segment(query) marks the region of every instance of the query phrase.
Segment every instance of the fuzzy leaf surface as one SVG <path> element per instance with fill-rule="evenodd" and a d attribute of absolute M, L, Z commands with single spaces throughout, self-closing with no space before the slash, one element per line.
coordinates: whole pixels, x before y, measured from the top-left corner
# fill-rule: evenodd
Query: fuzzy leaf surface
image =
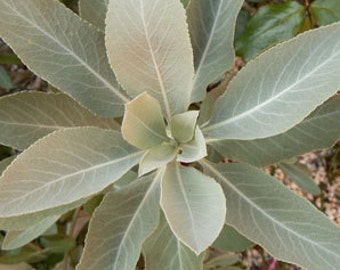
<path fill-rule="evenodd" d="M 41 221 L 56 215 L 61 215 L 85 203 L 89 198 L 85 198 L 71 203 L 56 207 L 28 214 L 26 214 L 10 217 L 0 217 L 0 229 L 8 231 L 14 230 L 17 231 L 23 231 L 28 229 L 34 226 L 38 226 Z"/>
<path fill-rule="evenodd" d="M 171 142 L 169 143 L 163 143 L 154 147 L 147 151 L 140 161 L 138 174 L 143 175 L 166 164 L 174 160 L 176 156 L 177 152 L 177 147 Z"/>
<path fill-rule="evenodd" d="M 194 74 L 192 49 L 186 23 L 185 11 L 182 4 L 177 0 L 111 0 L 106 20 L 106 44 L 109 60 L 116 74 L 119 81 L 130 95 L 134 97 L 145 91 L 160 101 L 165 116 L 169 119 L 171 115 L 177 114 L 185 111 L 189 105 L 192 82 Z"/>
<path fill-rule="evenodd" d="M 154 146 L 158 145 L 167 140 L 168 140 L 165 127 L 165 123 L 162 115 L 162 111 L 159 103 L 157 100 L 146 93 L 143 93 L 136 98 L 130 102 L 125 106 L 125 112 L 122 124 L 122 133 L 124 138 L 131 144 L 139 148 L 144 149 L 148 149 Z"/>
<path fill-rule="evenodd" d="M 228 213 L 227 211 L 226 222 L 253 241 L 259 244 L 275 257 L 280 260 L 293 263 L 305 268 L 312 270 L 328 269 L 335 270 L 340 268 L 340 229 L 323 214 L 305 199 L 298 196 L 280 183 L 260 170 L 248 165 L 240 163 L 235 163 L 216 165 L 203 161 L 204 172 L 218 180 L 227 196 Z"/>
<path fill-rule="evenodd" d="M 263 139 L 245 141 L 243 140 L 226 140 L 213 142 L 211 145 L 215 150 L 229 158 L 234 160 L 243 161 L 259 167 L 276 163 L 285 159 L 314 150 L 332 147 L 340 137 L 340 95 L 336 95 L 317 108 L 312 114 L 299 124 L 290 130 L 282 134 Z"/>
<path fill-rule="evenodd" d="M 93 112 L 105 116 L 121 116 L 123 112 L 123 105 L 130 100 L 125 93 L 121 91 L 113 73 L 108 63 L 105 51 L 104 36 L 96 28 L 80 19 L 77 15 L 58 1 L 34 0 L 11 0 L 0 2 L 0 36 L 10 45 L 25 64 L 34 72 L 56 87 L 74 98 Z"/>
<path fill-rule="evenodd" d="M 188 163 L 194 162 L 199 160 L 207 156 L 207 150 L 205 140 L 201 131 L 198 126 L 197 126 L 195 130 L 195 134 L 193 139 L 190 142 L 186 143 L 180 145 L 181 150 L 181 154 L 180 152 L 177 157 L 177 161 Z"/>
<path fill-rule="evenodd" d="M 239 0 L 191 0 L 187 10 L 189 30 L 194 53 L 194 58 L 195 74 L 193 86 L 193 90 L 190 101 L 195 102 L 203 100 L 205 96 L 207 86 L 222 75 L 227 70 L 233 65 L 235 56 L 233 44 L 234 40 L 234 30 L 238 13 L 242 6 L 243 1 Z"/>
<path fill-rule="evenodd" d="M 315 195 L 321 194 L 321 190 L 311 177 L 311 173 L 306 166 L 298 162 L 292 164 L 288 162 L 281 162 L 278 166 L 284 173 L 285 174 L 305 192 Z"/>
<path fill-rule="evenodd" d="M 178 239 L 173 233 L 170 228 L 163 215 L 161 215 L 160 223 L 157 228 L 153 233 L 147 240 L 143 246 L 143 253 L 145 257 L 146 265 L 146 269 L 151 270 L 160 270 L 158 269 L 167 270 L 203 270 L 203 265 L 204 253 L 198 256 L 191 250 L 182 243 Z"/>
<path fill-rule="evenodd" d="M 157 227 L 159 220 L 159 213 L 160 181 L 162 170 L 160 170 L 155 174 L 149 175 L 116 192 L 108 193 L 100 205 L 96 210 L 90 224 L 84 252 L 80 263 L 76 269 L 79 270 L 95 269 L 108 270 L 134 269 L 140 255 L 142 245 L 145 240 Z"/>
<path fill-rule="evenodd" d="M 105 32 L 105 19 L 108 6 L 110 0 L 80 0 L 79 3 L 79 10 L 80 16 L 97 27 L 101 32 Z"/>
<path fill-rule="evenodd" d="M 24 230 L 20 231 L 8 231 L 7 230 L 6 235 L 1 248 L 4 250 L 16 249 L 28 243 L 45 232 L 45 231 L 59 219 L 59 215 L 55 216 L 48 217 L 40 221 L 39 223 L 32 226 Z"/>
<path fill-rule="evenodd" d="M 112 118 L 105 118 L 96 116 L 80 105 L 67 95 L 41 92 L 35 91 L 27 91 L 5 96 L 0 98 L 0 143 L 9 146 L 22 150 L 26 148 L 38 139 L 54 131 L 67 128 L 79 126 L 93 126 L 110 129 L 119 129 L 119 124 Z"/>
<path fill-rule="evenodd" d="M 7 168 L 0 179 L 0 217 L 11 217 L 41 211 L 71 203 L 97 193 L 126 173 L 132 167 L 137 164 L 144 152 L 125 142 L 118 132 L 91 127 L 67 129 L 55 132 L 41 139 L 16 158 L 14 162 Z"/>
<path fill-rule="evenodd" d="M 213 244 L 213 246 L 218 248 L 219 250 L 237 252 L 242 252 L 250 247 L 255 244 L 238 232 L 232 227 L 226 224 L 225 224 L 219 236 Z"/>
<path fill-rule="evenodd" d="M 302 5 L 295 1 L 289 1 L 279 4 L 275 3 L 266 5 L 260 8 L 256 14 L 252 17 L 250 19 L 247 24 L 244 32 L 240 38 L 236 42 L 237 55 L 241 56 L 244 60 L 248 61 L 266 48 L 273 45 L 278 42 L 292 38 L 298 33 L 299 28 L 303 23 L 305 16 L 305 10 Z"/>
<path fill-rule="evenodd" d="M 186 143 L 192 140 L 194 136 L 197 119 L 198 115 L 199 115 L 199 111 L 190 111 L 179 114 L 178 114 L 172 117 L 170 121 L 171 134 L 177 142 L 184 143 Z"/>
<path fill-rule="evenodd" d="M 268 50 L 245 66 L 229 84 L 228 89 L 217 101 L 209 124 L 202 130 L 207 140 L 234 139 L 248 140 L 273 136 L 285 132 L 300 122 L 320 104 L 336 93 L 340 86 L 340 22 L 332 25 L 306 32 L 291 40 L 280 44 Z"/>
<path fill-rule="evenodd" d="M 223 227 L 225 220 L 226 207 L 224 195 L 220 186 L 211 178 L 203 174 L 197 170 L 191 167 L 184 167 L 175 162 L 168 165 L 162 178 L 161 193 L 161 204 L 163 211 L 172 230 L 179 240 L 193 250 L 196 254 L 200 254 L 204 250 L 216 239 Z"/>

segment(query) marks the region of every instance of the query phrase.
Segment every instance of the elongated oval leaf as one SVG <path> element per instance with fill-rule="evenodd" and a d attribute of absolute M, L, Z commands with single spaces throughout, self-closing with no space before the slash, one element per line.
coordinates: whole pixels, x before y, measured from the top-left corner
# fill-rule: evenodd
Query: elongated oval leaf
<path fill-rule="evenodd" d="M 142 0 L 138 1 L 132 0 L 111 0 L 106 21 L 106 45 L 110 62 L 120 82 L 131 96 L 136 96 L 144 91 L 146 91 L 160 101 L 164 114 L 170 119 L 171 115 L 186 111 L 189 104 L 190 94 L 192 87 L 192 79 L 194 74 L 192 50 L 186 23 L 185 11 L 181 3 L 177 0 Z"/>
<path fill-rule="evenodd" d="M 103 118 L 94 115 L 74 101 L 73 99 L 63 94 L 57 94 L 34 91 L 23 92 L 12 95 L 8 95 L 0 98 L 0 143 L 6 145 L 22 150 L 26 148 L 38 139 L 56 130 L 72 127 L 81 126 L 94 126 L 102 128 L 119 129 L 118 123 L 112 118 Z"/>
<path fill-rule="evenodd" d="M 340 95 L 336 95 L 322 105 L 307 118 L 302 122 L 290 130 L 282 134 L 267 138 L 247 141 L 241 140 L 227 140 L 212 142 L 213 148 L 220 153 L 231 159 L 242 161 L 258 166 L 270 165 L 297 155 L 300 155 L 313 150 L 318 150 L 333 146 L 340 137 Z"/>
<path fill-rule="evenodd" d="M 109 0 L 80 0 L 79 3 L 79 10 L 80 16 L 94 25 L 102 32 L 106 31 L 105 30 L 105 19 L 108 6 L 109 2 Z"/>
<path fill-rule="evenodd" d="M 213 244 L 213 246 L 217 248 L 222 251 L 242 252 L 255 244 L 252 242 L 232 227 L 226 224 L 225 225 L 219 236 Z"/>
<path fill-rule="evenodd" d="M 139 148 L 144 149 L 148 149 L 161 143 L 168 140 L 165 127 L 165 123 L 162 115 L 162 111 L 159 102 L 155 99 L 146 93 L 143 93 L 133 100 L 127 104 L 126 103 L 125 112 L 122 124 L 122 134 L 125 139 L 131 144 Z"/>
<path fill-rule="evenodd" d="M 38 226 L 41 221 L 51 217 L 59 215 L 60 216 L 65 213 L 85 203 L 90 197 L 78 200 L 69 204 L 63 204 L 63 205 L 45 210 L 39 211 L 33 213 L 20 215 L 9 217 L 0 217 L 0 229 L 7 231 L 23 231 L 30 228 L 34 226 Z"/>
<path fill-rule="evenodd" d="M 5 69 L 1 66 L 0 67 L 0 87 L 3 88 L 4 88 L 8 90 L 14 87 L 13 86 L 13 85 L 10 78 L 7 73 Z"/>
<path fill-rule="evenodd" d="M 191 167 L 184 167 L 175 162 L 168 165 L 162 179 L 161 194 L 161 205 L 170 226 L 173 232 L 177 237 L 181 241 L 190 248 L 198 255 L 209 246 L 216 239 L 223 227 L 225 220 L 226 207 L 223 193 L 220 186 L 214 180 Z"/>
<path fill-rule="evenodd" d="M 16 249 L 28 243 L 46 231 L 53 224 L 59 219 L 59 215 L 55 216 L 48 217 L 39 222 L 39 223 L 32 226 L 27 229 L 20 231 L 10 231 L 6 232 L 6 235 L 1 247 L 4 250 Z"/>
<path fill-rule="evenodd" d="M 212 139 L 240 139 L 244 140 L 269 137 L 286 131 L 300 122 L 320 104 L 334 94 L 340 87 L 340 23 L 332 25 L 304 33 L 267 51 L 244 67 L 231 82 L 227 91 L 217 100 L 212 117 L 208 126 L 202 132 Z"/>
<path fill-rule="evenodd" d="M 80 264 L 76 268 L 77 270 L 90 269 L 111 270 L 134 269 L 140 255 L 143 242 L 157 227 L 159 220 L 159 215 L 160 179 L 163 172 L 160 170 L 156 174 L 150 175 L 138 180 L 132 184 L 115 192 L 108 193 L 98 208 L 97 208 L 91 221 L 84 251 Z"/>
<path fill-rule="evenodd" d="M 24 152 L 7 168 L 0 179 L 0 217 L 9 217 L 36 212 L 71 203 L 99 192 L 124 174 L 139 161 L 144 152 L 126 143 L 118 132 L 89 127 L 85 128 L 72 128 L 55 132 L 45 137 L 34 144 Z"/>
<path fill-rule="evenodd" d="M 315 195 L 321 194 L 321 190 L 311 177 L 311 173 L 306 166 L 298 162 L 292 164 L 288 162 L 281 162 L 280 164 L 279 162 L 279 167 L 284 173 L 287 176 L 295 183 L 305 192 Z"/>
<path fill-rule="evenodd" d="M 147 270 L 194 270 L 203 270 L 203 265 L 204 253 L 198 256 L 191 250 L 179 241 L 177 237 L 173 234 L 163 215 L 161 215 L 160 223 L 157 228 L 154 232 L 147 240 L 143 246 L 143 253 Z"/>
<path fill-rule="evenodd" d="M 113 73 L 109 66 L 105 52 L 104 37 L 96 28 L 84 22 L 75 14 L 64 6 L 58 1 L 34 0 L 12 0 L 0 2 L 0 36 L 9 44 L 28 67 L 53 85 L 71 96 L 95 113 L 106 116 L 121 116 L 123 111 L 123 104 L 129 101 L 125 93 L 120 90 Z"/>
<path fill-rule="evenodd" d="M 214 165 L 204 161 L 205 172 L 218 180 L 227 196 L 228 209 L 226 222 L 234 227 L 248 238 L 261 245 L 276 258 L 299 265 L 310 270 L 318 270 L 323 269 L 336 270 L 340 268 L 340 229 L 305 199 L 301 198 L 285 187 L 274 178 L 255 168 L 241 163 Z"/>
<path fill-rule="evenodd" d="M 194 53 L 194 63 L 196 73 L 194 79 L 193 91 L 191 97 L 191 101 L 202 101 L 205 95 L 207 86 L 220 76 L 233 65 L 235 56 L 233 44 L 234 42 L 234 33 L 237 15 L 243 4 L 243 0 L 191 0 L 187 10 L 189 30 Z"/>

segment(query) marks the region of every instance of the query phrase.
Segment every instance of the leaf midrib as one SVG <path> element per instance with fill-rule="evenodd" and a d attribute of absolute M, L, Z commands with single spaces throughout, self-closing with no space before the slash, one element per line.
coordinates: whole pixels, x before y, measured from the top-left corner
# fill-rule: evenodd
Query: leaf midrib
<path fill-rule="evenodd" d="M 116 163 L 122 162 L 127 159 L 133 158 L 143 154 L 146 151 L 142 150 L 144 151 L 139 151 L 115 160 L 111 160 L 107 162 L 95 165 L 85 169 L 79 170 L 75 172 L 70 174 L 64 175 L 63 176 L 53 180 L 54 181 L 45 182 L 44 184 L 37 188 L 29 192 L 25 193 L 25 195 L 6 202 L 1 204 L 1 208 L 5 209 L 7 205 L 11 206 L 10 205 L 23 200 L 27 197 L 33 195 L 41 190 L 45 189 L 47 186 L 54 185 L 59 182 L 74 176 L 76 176 L 80 174 L 84 174 L 91 171 L 105 167 L 109 166 Z M 5 218 L 18 216 L 19 215 L 33 213 L 31 209 L 31 212 L 27 212 L 14 214 L 6 216 L 7 215 L 4 216 L 0 215 L 0 218 Z M 77 198 L 72 201 L 63 202 L 63 204 L 68 204 L 80 199 L 82 198 Z M 43 208 L 36 210 L 33 212 L 46 210 L 52 207 L 47 207 L 49 208 Z M 56 206 L 52 206 L 54 207 L 58 206 L 57 204 Z"/>
<path fill-rule="evenodd" d="M 222 126 L 226 125 L 248 116 L 257 111 L 264 107 L 271 102 L 276 100 L 288 92 L 297 85 L 302 82 L 306 80 L 316 73 L 321 69 L 327 64 L 330 62 L 334 61 L 334 57 L 340 54 L 336 53 L 331 56 L 330 56 L 321 64 L 317 66 L 309 72 L 304 75 L 303 77 L 296 81 L 284 90 L 273 96 L 260 104 L 257 105 L 237 115 L 220 122 L 214 123 L 216 124 L 209 125 L 204 128 L 202 128 L 202 131 L 205 132 L 213 130 L 221 127 Z M 212 139 L 208 138 L 209 142 L 210 141 L 215 139 Z"/>
<path fill-rule="evenodd" d="M 57 39 L 56 39 L 42 28 L 38 25 L 24 16 L 15 9 L 9 4 L 4 3 L 10 9 L 25 21 L 27 22 L 37 29 L 43 34 L 57 44 L 66 51 L 69 55 L 74 57 L 79 63 L 87 69 L 93 74 L 108 88 L 114 93 L 122 100 L 126 103 L 130 101 L 130 99 L 117 90 L 104 78 L 96 71 L 84 61 L 76 54 L 75 54 L 73 50 L 71 50 L 63 44 Z M 65 12 L 69 12 L 66 9 Z"/>
<path fill-rule="evenodd" d="M 139 0 L 140 4 L 141 13 L 141 17 L 145 34 L 145 36 L 149 50 L 156 73 L 161 90 L 161 92 L 163 99 L 165 107 L 165 109 L 168 119 L 172 118 L 171 117 L 171 111 L 169 103 L 168 95 L 165 87 L 163 78 L 162 73 L 157 62 L 152 46 L 145 18 L 145 14 L 144 9 L 143 0 Z"/>
<path fill-rule="evenodd" d="M 204 160 L 199 161 L 204 164 L 204 166 L 208 167 L 218 178 L 223 179 L 228 186 L 242 198 L 251 205 L 259 212 L 263 214 L 263 216 L 264 216 L 271 221 L 276 224 L 284 230 L 287 231 L 301 239 L 309 243 L 322 249 L 328 253 L 335 255 L 335 256 L 340 258 L 340 255 L 332 251 L 317 243 L 316 243 L 312 240 L 301 235 L 289 228 L 285 226 L 281 222 L 277 220 L 272 217 L 267 213 L 259 206 L 254 202 L 252 201 L 240 191 L 221 174 L 218 170 L 213 167 L 207 162 Z"/>
<path fill-rule="evenodd" d="M 128 238 L 129 232 L 134 224 L 136 219 L 138 218 L 138 214 L 143 210 L 144 205 L 149 197 L 149 196 L 154 190 L 156 184 L 160 184 L 158 182 L 158 178 L 160 177 L 163 172 L 163 171 L 161 168 L 155 176 L 151 184 L 144 195 L 142 200 L 141 200 L 130 221 L 121 240 L 121 243 L 125 243 L 127 236 Z M 122 252 L 123 244 L 120 244 L 117 250 L 117 253 L 115 261 L 113 265 L 113 269 L 116 269 L 118 261 L 119 261 L 120 255 Z"/>
<path fill-rule="evenodd" d="M 215 30 L 217 27 L 217 23 L 219 16 L 220 12 L 221 13 L 222 1 L 225 1 L 226 0 L 222 0 L 219 4 L 218 10 L 217 10 L 214 22 L 212 27 L 211 28 L 210 34 L 203 53 L 198 66 L 194 80 L 193 85 L 194 85 L 193 89 L 197 88 L 196 87 L 196 83 L 198 80 L 200 72 L 208 54 L 209 49 L 214 36 Z M 207 1 L 209 0 L 204 0 Z"/>

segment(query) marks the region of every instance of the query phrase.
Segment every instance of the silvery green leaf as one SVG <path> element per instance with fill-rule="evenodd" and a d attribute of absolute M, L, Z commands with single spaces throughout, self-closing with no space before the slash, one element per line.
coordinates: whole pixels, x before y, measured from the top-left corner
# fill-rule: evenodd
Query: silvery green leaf
<path fill-rule="evenodd" d="M 250 247 L 255 244 L 252 242 L 232 227 L 226 224 L 225 225 L 220 234 L 213 244 L 213 246 L 222 251 L 223 251 L 243 252 Z"/>
<path fill-rule="evenodd" d="M 263 166 L 271 164 L 314 150 L 332 147 L 340 137 L 340 95 L 336 95 L 323 104 L 302 122 L 290 130 L 282 134 L 263 139 L 243 141 L 245 140 L 225 140 L 212 142 L 211 146 L 220 153 L 231 159 L 242 161 L 258 166 Z"/>
<path fill-rule="evenodd" d="M 216 239 L 223 227 L 225 220 L 226 207 L 224 195 L 220 186 L 216 183 L 214 179 L 203 174 L 197 170 L 191 167 L 185 167 L 175 162 L 167 165 L 165 172 L 162 178 L 161 191 L 161 206 L 168 222 L 173 232 L 177 238 L 197 254 L 199 254 L 207 248 Z"/>
<path fill-rule="evenodd" d="M 42 234 L 50 227 L 59 219 L 59 215 L 55 216 L 48 217 L 40 221 L 39 222 L 38 224 L 34 224 L 34 225 L 24 230 L 20 231 L 14 231 L 16 230 L 6 232 L 6 235 L 1 247 L 4 250 L 9 250 L 18 248 L 28 243 L 37 237 Z"/>
<path fill-rule="evenodd" d="M 278 165 L 281 170 L 295 183 L 305 192 L 315 195 L 321 194 L 321 190 L 311 177 L 311 173 L 306 166 L 298 162 L 292 164 L 288 162 L 280 162 Z"/>
<path fill-rule="evenodd" d="M 206 156 L 207 156 L 207 150 L 205 140 L 201 131 L 198 126 L 197 126 L 195 130 L 195 134 L 194 137 L 190 142 L 181 144 L 180 147 L 181 151 L 178 155 L 177 157 L 177 161 L 182 162 L 189 163 L 200 160 Z"/>
<path fill-rule="evenodd" d="M 332 25 L 306 32 L 291 40 L 280 44 L 266 51 L 258 57 L 248 63 L 235 77 L 230 83 L 227 90 L 217 101 L 209 124 L 202 130 L 207 140 L 236 139 L 246 140 L 270 137 L 284 132 L 298 124 L 319 105 L 337 92 L 340 87 L 340 22 Z"/>
<path fill-rule="evenodd" d="M 197 119 L 198 115 L 199 115 L 199 111 L 188 111 L 183 113 L 175 115 L 171 118 L 170 122 L 170 126 L 171 134 L 176 141 L 180 143 L 186 143 L 192 140 L 194 136 Z"/>
<path fill-rule="evenodd" d="M 11 0 L 0 2 L 0 35 L 12 48 L 21 59 L 31 70 L 56 87 L 71 96 L 92 111 L 102 116 L 121 116 L 123 112 L 123 105 L 130 100 L 125 93 L 121 90 L 108 63 L 104 43 L 104 35 L 91 25 L 82 20 L 73 12 L 58 1 L 34 0 Z"/>
<path fill-rule="evenodd" d="M 142 0 L 137 2 L 133 0 L 111 0 L 106 20 L 106 44 L 109 60 L 116 74 L 119 81 L 129 94 L 134 97 L 145 91 L 157 99 L 161 104 L 165 116 L 169 119 L 173 115 L 186 111 L 190 102 L 190 92 L 192 88 L 192 79 L 194 75 L 192 48 L 190 42 L 186 21 L 185 11 L 182 4 L 177 0 Z"/>
<path fill-rule="evenodd" d="M 234 33 L 237 16 L 243 4 L 243 0 L 191 0 L 187 10 L 189 30 L 194 53 L 194 59 L 195 73 L 193 91 L 191 97 L 192 102 L 203 100 L 206 93 L 207 86 L 218 78 L 233 65 L 235 53 L 233 44 L 234 42 Z"/>
<path fill-rule="evenodd" d="M 254 167 L 240 163 L 233 163 L 216 165 L 203 160 L 201 163 L 204 167 L 204 172 L 213 177 L 220 183 L 226 195 L 228 208 L 226 222 L 237 229 L 241 233 L 251 240 L 260 245 L 276 258 L 283 261 L 289 262 L 310 270 L 318 270 L 323 269 L 336 270 L 340 268 L 340 229 L 321 212 L 316 209 L 309 201 L 298 196 L 274 178 Z"/>
<path fill-rule="evenodd" d="M 167 142 L 169 143 L 163 143 L 152 148 L 147 151 L 142 158 L 139 165 L 139 169 L 138 173 L 139 175 L 143 175 L 163 166 L 172 161 L 175 159 L 177 152 L 177 148 L 175 144 L 171 142 Z"/>
<path fill-rule="evenodd" d="M 38 139 L 54 131 L 67 128 L 79 126 L 93 126 L 110 129 L 120 129 L 118 123 L 112 118 L 105 118 L 97 116 L 93 114 L 66 95 L 34 91 L 26 91 L 11 95 L 7 95 L 0 98 L 0 143 L 6 145 L 22 150 L 26 148 Z"/>
<path fill-rule="evenodd" d="M 159 103 L 156 99 L 144 92 L 129 103 L 125 105 L 125 112 L 122 124 L 122 134 L 125 140 L 131 144 L 139 148 L 144 149 L 148 149 L 161 143 L 168 140 L 165 127 L 165 123 L 162 115 L 162 111 Z"/>
<path fill-rule="evenodd" d="M 182 243 L 180 241 L 173 233 L 170 228 L 163 215 L 161 215 L 160 223 L 157 228 L 144 244 L 143 247 L 143 253 L 145 260 L 146 270 L 175 270 L 203 270 L 203 265 L 204 253 L 198 256 L 191 250 Z"/>
<path fill-rule="evenodd" d="M 134 270 L 137 262 L 139 258 L 143 242 L 157 227 L 159 220 L 159 214 L 160 180 L 163 172 L 160 169 L 157 173 L 144 177 L 125 187 L 115 192 L 108 193 L 100 205 L 96 210 L 90 224 L 83 254 L 80 263 L 76 269 L 79 270 L 87 269 L 114 270 Z"/>
<path fill-rule="evenodd" d="M 110 0 L 80 0 L 79 3 L 79 10 L 80 16 L 94 25 L 102 32 L 106 31 L 105 30 L 105 19 L 108 6 Z"/>
<path fill-rule="evenodd" d="M 3 174 L 0 179 L 0 218 L 14 217 L 41 211 L 72 203 L 98 193 L 123 175 L 132 167 L 137 164 L 144 152 L 126 143 L 118 132 L 91 127 L 84 128 L 71 128 L 54 132 L 39 140 L 16 158 Z"/>
<path fill-rule="evenodd" d="M 36 226 L 43 220 L 49 218 L 53 216 L 61 215 L 85 203 L 89 198 L 84 198 L 69 204 L 65 204 L 61 206 L 56 207 L 28 214 L 19 215 L 11 217 L 0 217 L 0 229 L 7 231 L 13 230 L 18 231 L 23 231 L 31 227 Z"/>

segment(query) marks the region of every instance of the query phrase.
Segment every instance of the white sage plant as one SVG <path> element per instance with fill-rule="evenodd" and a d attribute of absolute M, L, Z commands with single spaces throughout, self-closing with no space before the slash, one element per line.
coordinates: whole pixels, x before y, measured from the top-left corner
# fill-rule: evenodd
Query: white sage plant
<path fill-rule="evenodd" d="M 98 193 L 105 196 L 91 218 L 83 252 L 76 270 L 134 270 L 142 253 L 147 270 L 202 270 L 207 247 L 217 245 L 242 245 L 246 248 L 253 243 L 260 245 L 276 258 L 312 270 L 340 270 L 340 229 L 305 199 L 297 195 L 262 170 L 263 166 L 277 164 L 287 171 L 298 168 L 287 160 L 303 153 L 332 146 L 340 137 L 340 97 L 336 94 L 340 87 L 340 22 L 310 31 L 267 50 L 252 60 L 228 83 L 224 82 L 207 94 L 206 86 L 221 79 L 234 62 L 234 32 L 237 15 L 243 4 L 243 0 L 191 0 L 186 10 L 180 0 L 80 0 L 80 16 L 55 0 L 0 0 L 0 36 L 32 71 L 56 88 L 61 93 L 26 91 L 0 98 L 0 143 L 23 152 L 14 159 L 1 161 L 0 196 L 0 229 L 7 231 L 2 246 L 3 251 L 18 248 L 41 234 L 64 213 L 83 204 Z M 215 159 L 216 153 L 233 161 L 228 163 Z M 233 240 L 228 237 L 233 230 Z"/>

